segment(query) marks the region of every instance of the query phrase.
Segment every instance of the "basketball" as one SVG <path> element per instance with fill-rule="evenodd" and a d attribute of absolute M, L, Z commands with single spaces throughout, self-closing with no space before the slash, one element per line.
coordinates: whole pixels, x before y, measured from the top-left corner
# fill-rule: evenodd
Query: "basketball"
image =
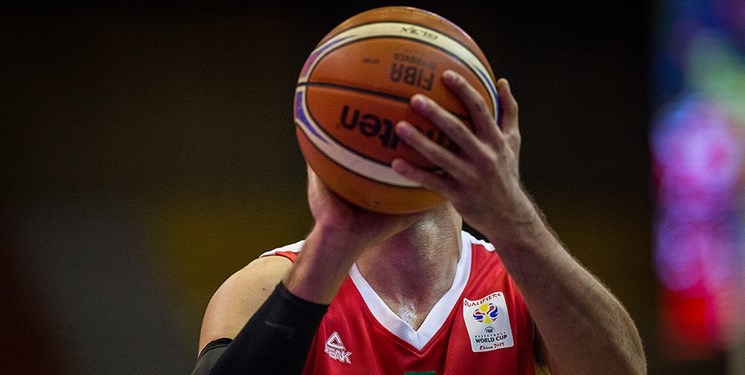
<path fill-rule="evenodd" d="M 299 74 L 294 100 L 294 117 L 298 144 L 305 160 L 322 181 L 335 193 L 353 204 L 369 210 L 392 214 L 412 213 L 433 207 L 445 201 L 442 196 L 398 175 L 390 166 L 394 159 L 401 158 L 420 168 L 436 171 L 436 167 L 397 137 L 394 131 L 395 124 L 401 120 L 407 121 L 436 143 L 455 152 L 458 148 L 441 130 L 417 114 L 409 105 L 410 98 L 417 93 L 427 95 L 471 127 L 468 110 L 441 80 L 442 73 L 448 69 L 458 72 L 470 82 L 485 100 L 493 115 L 497 113 L 497 96 L 493 72 L 484 54 L 472 38 L 454 23 L 432 12 L 410 7 L 390 6 L 365 11 L 345 20 L 326 35 L 309 55 Z"/>

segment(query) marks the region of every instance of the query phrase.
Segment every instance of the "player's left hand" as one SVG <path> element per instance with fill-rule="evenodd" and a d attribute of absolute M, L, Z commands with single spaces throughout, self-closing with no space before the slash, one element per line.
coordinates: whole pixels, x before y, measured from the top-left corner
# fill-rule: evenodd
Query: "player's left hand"
<path fill-rule="evenodd" d="M 414 95 L 410 102 L 413 109 L 436 125 L 453 141 L 459 146 L 459 151 L 454 153 L 432 141 L 410 124 L 403 121 L 396 124 L 396 131 L 400 138 L 442 170 L 434 173 L 420 169 L 401 159 L 393 160 L 392 167 L 398 173 L 446 197 L 469 225 L 493 241 L 506 240 L 521 226 L 536 220 L 538 215 L 531 201 L 523 189 L 519 175 L 519 156 L 521 140 L 518 124 L 518 106 L 506 79 L 497 80 L 497 88 L 501 112 L 499 125 L 482 97 L 463 77 L 452 71 L 446 71 L 443 75 L 443 81 L 461 100 L 469 112 L 473 126 L 472 131 L 458 118 L 424 95 Z"/>

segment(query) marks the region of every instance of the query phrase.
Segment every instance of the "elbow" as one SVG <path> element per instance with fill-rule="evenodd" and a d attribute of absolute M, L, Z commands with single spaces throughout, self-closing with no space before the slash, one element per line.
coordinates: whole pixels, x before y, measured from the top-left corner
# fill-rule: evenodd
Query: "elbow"
<path fill-rule="evenodd" d="M 619 345 L 616 357 L 617 359 L 614 368 L 610 368 L 608 373 L 618 374 L 641 375 L 646 375 L 648 372 L 646 359 L 643 347 L 640 339 L 637 336 L 631 345 Z"/>
<path fill-rule="evenodd" d="M 643 350 L 638 353 L 634 353 L 634 357 L 629 359 L 627 362 L 628 374 L 643 375 L 647 375 L 648 372 L 646 359 Z"/>
<path fill-rule="evenodd" d="M 550 351 L 546 353 L 549 372 L 552 375 L 575 375 L 582 374 L 593 375 L 602 374 L 625 375 L 648 375 L 647 364 L 645 354 L 640 341 L 633 342 L 639 345 L 599 345 L 592 348 L 594 350 L 586 350 L 581 354 L 577 353 L 576 357 L 561 360 L 553 355 Z"/>

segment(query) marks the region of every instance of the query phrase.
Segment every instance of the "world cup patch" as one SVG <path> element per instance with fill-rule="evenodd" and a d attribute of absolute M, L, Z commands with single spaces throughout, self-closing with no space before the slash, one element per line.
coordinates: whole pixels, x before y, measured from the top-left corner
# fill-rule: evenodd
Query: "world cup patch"
<path fill-rule="evenodd" d="M 471 300 L 464 298 L 463 303 L 463 318 L 469 334 L 473 352 L 485 352 L 514 346 L 513 335 L 511 329 L 509 315 L 505 298 L 502 292 L 495 292 L 477 300 Z"/>

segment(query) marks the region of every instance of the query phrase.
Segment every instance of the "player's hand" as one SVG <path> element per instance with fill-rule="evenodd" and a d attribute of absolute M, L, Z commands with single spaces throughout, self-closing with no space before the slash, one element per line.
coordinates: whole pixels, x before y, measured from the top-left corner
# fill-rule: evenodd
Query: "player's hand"
<path fill-rule="evenodd" d="M 538 215 L 531 201 L 522 188 L 519 173 L 519 156 L 521 140 L 518 124 L 518 106 L 506 79 L 500 79 L 497 83 L 501 116 L 498 124 L 481 96 L 463 77 L 452 71 L 446 71 L 443 75 L 443 81 L 461 100 L 468 110 L 473 124 L 473 132 L 460 120 L 426 96 L 416 94 L 411 100 L 411 107 L 441 129 L 447 136 L 459 146 L 459 152 L 453 153 L 432 141 L 407 122 L 400 122 L 395 126 L 399 137 L 433 163 L 441 168 L 443 173 L 433 173 L 415 167 L 401 159 L 393 160 L 393 169 L 402 175 L 446 197 L 469 225 L 493 241 L 509 239 L 520 226 L 534 222 Z"/>
<path fill-rule="evenodd" d="M 364 210 L 347 202 L 329 190 L 308 166 L 308 201 L 315 220 L 312 230 L 305 239 L 303 249 L 292 266 L 282 280 L 289 292 L 308 301 L 323 304 L 329 304 L 337 293 L 350 268 L 363 252 L 378 243 L 413 225 L 421 214 L 399 215 L 386 215 Z"/>
<path fill-rule="evenodd" d="M 397 215 L 382 214 L 363 209 L 344 200 L 327 188 L 310 167 L 308 171 L 308 199 L 311 211 L 315 221 L 313 229 L 323 231 L 325 236 L 333 236 L 340 241 L 346 244 L 350 251 L 357 249 L 362 250 L 395 234 L 400 232 L 414 224 L 422 215 L 421 213 Z"/>

